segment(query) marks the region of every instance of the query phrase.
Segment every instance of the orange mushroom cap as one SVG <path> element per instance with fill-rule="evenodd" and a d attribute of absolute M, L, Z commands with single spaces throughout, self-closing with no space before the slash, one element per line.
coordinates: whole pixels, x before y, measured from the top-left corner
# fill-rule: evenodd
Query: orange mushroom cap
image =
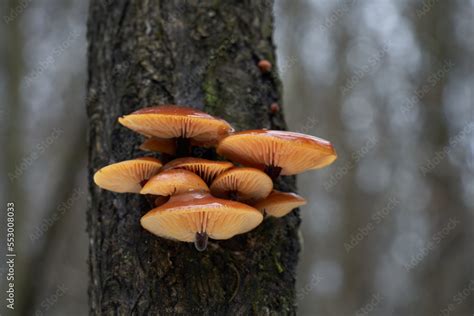
<path fill-rule="evenodd" d="M 171 196 L 162 196 L 158 195 L 153 201 L 153 205 L 156 207 L 160 206 L 164 204 L 169 201 L 170 197 Z"/>
<path fill-rule="evenodd" d="M 159 172 L 162 165 L 162 163 L 157 159 L 149 157 L 143 157 L 135 159 L 119 162 L 104 167 L 98 170 L 94 175 L 94 182 L 101 188 L 116 192 L 123 193 L 127 192 L 132 193 L 139 193 L 142 188 L 141 183 Z"/>
<path fill-rule="evenodd" d="M 176 152 L 176 141 L 175 141 L 171 139 L 164 139 L 155 137 L 151 137 L 149 138 L 148 138 L 141 144 L 139 148 L 144 151 L 148 151 L 164 153 L 171 155 L 174 155 Z"/>
<path fill-rule="evenodd" d="M 197 175 L 187 170 L 174 169 L 170 170 L 165 170 L 150 178 L 146 184 L 145 184 L 140 192 L 142 194 L 151 194 L 165 196 L 173 195 L 193 191 L 209 191 L 209 189 L 205 182 Z"/>
<path fill-rule="evenodd" d="M 219 240 L 228 239 L 238 234 L 242 234 L 251 230 L 260 224 L 263 218 L 262 213 L 254 208 L 245 204 L 233 201 L 218 199 L 207 193 L 199 193 L 193 192 L 172 196 L 168 202 L 150 211 L 141 218 L 141 225 L 147 230 L 155 235 L 170 239 L 189 242 L 196 242 L 199 236 L 204 236 Z"/>
<path fill-rule="evenodd" d="M 281 168 L 281 175 L 291 175 L 300 173 L 310 169 L 316 169 L 324 167 L 330 164 L 338 157 L 330 142 L 316 137 L 294 132 L 267 130 L 251 130 L 236 133 L 221 140 L 217 148 L 217 153 L 244 165 L 250 166 L 264 170 L 269 167 Z"/>
<path fill-rule="evenodd" d="M 272 67 L 272 64 L 267 60 L 263 59 L 258 62 L 258 66 L 262 73 L 266 73 L 271 71 Z"/>
<path fill-rule="evenodd" d="M 185 158 L 181 158 L 175 159 L 166 164 L 164 167 L 165 170 L 172 169 L 184 169 L 192 172 L 200 176 L 207 183 L 211 183 L 215 177 L 221 174 L 234 166 L 232 163 L 224 161 L 215 161 L 199 158 L 187 157 Z"/>
<path fill-rule="evenodd" d="M 306 200 L 302 197 L 294 193 L 282 192 L 275 190 L 273 190 L 268 197 L 254 205 L 255 208 L 271 216 L 277 217 L 281 217 L 286 215 L 294 209 L 298 207 L 306 204 Z"/>
<path fill-rule="evenodd" d="M 149 137 L 140 145 L 139 149 L 146 151 L 156 152 L 163 153 L 170 155 L 175 155 L 177 151 L 177 143 L 175 139 L 166 139 L 155 137 Z M 216 143 L 202 142 L 196 141 L 191 139 L 191 145 L 193 146 L 208 147 L 212 147 Z"/>
<path fill-rule="evenodd" d="M 216 118 L 208 114 L 193 108 L 173 105 L 162 105 L 160 106 L 150 107 L 139 110 L 127 115 L 123 116 L 118 119 L 121 124 L 139 133 L 149 137 L 153 136 L 166 139 L 173 138 L 178 138 L 193 139 L 199 142 L 207 144 L 216 142 L 227 135 L 233 130 L 229 123 L 221 119 Z"/>
<path fill-rule="evenodd" d="M 224 172 L 215 179 L 210 187 L 211 193 L 217 197 L 235 199 L 239 201 L 254 202 L 262 199 L 268 196 L 272 190 L 273 186 L 273 182 L 269 176 L 262 171 L 254 168 L 242 167 L 235 167 Z"/>

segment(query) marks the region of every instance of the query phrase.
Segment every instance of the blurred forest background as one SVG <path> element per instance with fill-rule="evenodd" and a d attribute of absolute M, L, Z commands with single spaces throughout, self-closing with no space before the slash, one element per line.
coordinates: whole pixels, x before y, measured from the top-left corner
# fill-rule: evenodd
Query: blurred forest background
<path fill-rule="evenodd" d="M 290 129 L 332 140 L 340 157 L 330 168 L 299 176 L 299 193 L 309 198 L 309 204 L 301 209 L 303 251 L 300 257 L 297 287 L 299 315 L 472 315 L 474 311 L 474 106 L 473 102 L 474 0 L 277 0 L 275 4 L 275 37 L 279 72 L 284 85 L 284 110 Z M 87 1 L 59 0 L 5 0 L 0 2 L 0 84 L 1 174 L 2 227 L 6 226 L 6 201 L 14 201 L 16 207 L 17 251 L 16 282 L 17 315 L 88 315 L 87 293 L 88 271 L 88 238 L 86 232 L 87 187 L 86 170 L 87 159 L 85 97 L 87 76 L 86 41 Z M 10 315 L 4 309 L 6 265 L 3 259 L 0 263 L 2 302 L 0 313 Z M 2 244 L 0 254 L 4 259 L 6 250 Z"/>

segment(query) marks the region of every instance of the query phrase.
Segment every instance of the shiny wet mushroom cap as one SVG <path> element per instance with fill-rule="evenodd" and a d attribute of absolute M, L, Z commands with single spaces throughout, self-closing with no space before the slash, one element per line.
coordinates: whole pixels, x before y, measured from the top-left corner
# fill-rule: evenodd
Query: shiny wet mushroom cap
<path fill-rule="evenodd" d="M 150 211 L 141 218 L 141 225 L 147 230 L 155 235 L 170 239 L 195 243 L 197 249 L 201 251 L 205 249 L 207 245 L 207 239 L 210 238 L 219 240 L 228 239 L 238 234 L 242 234 L 251 230 L 260 224 L 263 218 L 262 213 L 254 208 L 242 203 L 216 198 L 209 194 L 194 192 L 172 196 L 168 202 Z"/>
<path fill-rule="evenodd" d="M 157 152 L 166 154 L 171 155 L 175 155 L 177 151 L 178 143 L 176 139 L 166 139 L 155 137 L 149 137 L 139 146 L 139 150 L 140 149 L 144 151 Z M 195 140 L 191 140 L 190 143 L 193 146 L 208 147 L 212 145 L 212 143 L 204 142 L 200 142 Z"/>
<path fill-rule="evenodd" d="M 173 169 L 171 170 L 165 170 L 154 176 L 149 179 L 140 192 L 142 194 L 151 194 L 155 195 L 168 196 L 193 191 L 209 191 L 209 189 L 205 182 L 197 175 L 187 170 Z"/>
<path fill-rule="evenodd" d="M 176 143 L 177 142 L 172 139 L 164 139 L 155 137 L 152 137 L 148 138 L 141 144 L 139 148 L 144 151 L 158 152 L 173 155 L 176 153 Z"/>
<path fill-rule="evenodd" d="M 142 188 L 142 183 L 154 175 L 158 173 L 162 165 L 162 163 L 157 159 L 149 157 L 144 157 L 131 160 L 123 161 L 106 166 L 97 171 L 94 175 L 94 182 L 101 188 L 120 193 L 139 193 Z"/>
<path fill-rule="evenodd" d="M 145 108 L 119 118 L 119 123 L 139 133 L 149 137 L 155 137 L 167 139 L 184 139 L 188 140 L 192 139 L 198 142 L 205 143 L 215 143 L 223 137 L 227 135 L 233 130 L 229 123 L 221 119 L 216 118 L 208 114 L 193 108 L 181 106 L 169 105 L 158 106 Z"/>
<path fill-rule="evenodd" d="M 251 130 L 236 133 L 225 138 L 220 142 L 217 148 L 217 153 L 231 160 L 242 164 L 246 166 L 251 166 L 263 170 L 274 179 L 280 175 L 294 175 L 312 169 L 316 169 L 324 167 L 332 163 L 337 157 L 336 153 L 330 142 L 316 137 L 294 132 L 266 130 Z"/>
<path fill-rule="evenodd" d="M 306 200 L 302 197 L 294 193 L 282 192 L 275 190 L 273 190 L 268 197 L 254 205 L 255 208 L 271 216 L 277 217 L 281 217 L 286 215 L 294 209 L 298 207 L 306 204 Z"/>
<path fill-rule="evenodd" d="M 188 157 L 186 158 L 179 158 L 169 162 L 164 167 L 165 170 L 172 169 L 184 169 L 192 172 L 198 175 L 205 181 L 209 184 L 213 181 L 215 177 L 221 174 L 234 166 L 232 163 L 224 161 L 216 161 L 199 158 Z"/>
<path fill-rule="evenodd" d="M 236 167 L 226 171 L 220 175 L 213 181 L 211 187 L 210 185 L 211 192 L 214 196 L 245 202 L 255 202 L 265 198 L 269 195 L 273 187 L 273 182 L 269 176 L 262 171 L 254 168 L 244 167 Z"/>

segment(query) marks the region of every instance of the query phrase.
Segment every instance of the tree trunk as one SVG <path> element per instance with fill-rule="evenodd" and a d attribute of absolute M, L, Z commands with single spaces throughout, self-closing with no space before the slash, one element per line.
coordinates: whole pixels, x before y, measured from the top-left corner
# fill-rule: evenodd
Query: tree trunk
<path fill-rule="evenodd" d="M 267 59 L 275 66 L 274 46 L 272 42 L 272 1 L 132 1 L 128 0 L 112 1 L 92 0 L 88 28 L 89 52 L 88 112 L 90 127 L 89 175 L 101 167 L 110 163 L 144 155 L 138 148 L 142 137 L 118 125 L 117 118 L 142 107 L 161 104 L 175 104 L 190 105 L 227 120 L 238 130 L 263 128 L 284 129 L 285 125 L 281 112 L 271 113 L 270 104 L 281 100 L 280 85 L 274 68 L 270 74 L 262 74 L 257 66 L 259 59 Z M 100 189 L 90 181 L 90 207 L 88 213 L 88 228 L 90 239 L 90 293 L 91 315 L 169 315 L 174 314 L 197 315 L 295 315 L 295 269 L 300 248 L 297 234 L 300 221 L 298 211 L 280 219 L 267 219 L 252 232 L 224 241 L 210 241 L 207 251 L 199 253 L 192 244 L 176 242 L 155 237 L 140 227 L 139 220 L 151 207 L 141 195 L 117 194 Z M 293 177 L 286 177 L 275 185 L 284 191 L 295 190 Z M 216 154 L 211 150 L 195 153 L 205 157 L 212 157 Z"/>

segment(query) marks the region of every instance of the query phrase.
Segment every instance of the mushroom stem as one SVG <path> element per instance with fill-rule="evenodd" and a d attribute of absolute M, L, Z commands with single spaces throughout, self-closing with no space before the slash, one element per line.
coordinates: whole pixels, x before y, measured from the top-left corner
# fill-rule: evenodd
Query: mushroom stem
<path fill-rule="evenodd" d="M 180 138 L 176 138 L 176 156 L 179 157 L 185 157 L 190 155 L 190 153 L 191 143 L 189 138 L 185 138 L 179 137 Z"/>
<path fill-rule="evenodd" d="M 265 167 L 264 171 L 272 180 L 276 180 L 279 176 L 281 172 L 282 169 L 283 168 L 270 165 Z"/>
<path fill-rule="evenodd" d="M 207 248 L 208 240 L 208 236 L 206 232 L 202 232 L 202 233 L 197 232 L 194 244 L 196 249 L 199 251 L 203 251 Z"/>
<path fill-rule="evenodd" d="M 167 163 L 171 161 L 175 158 L 174 155 L 172 155 L 165 153 L 160 153 L 160 157 L 163 163 Z"/>

